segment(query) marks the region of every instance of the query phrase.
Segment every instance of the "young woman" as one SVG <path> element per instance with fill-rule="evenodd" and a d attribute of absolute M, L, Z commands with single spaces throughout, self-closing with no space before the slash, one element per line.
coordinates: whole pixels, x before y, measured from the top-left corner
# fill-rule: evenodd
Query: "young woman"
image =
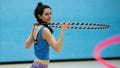
<path fill-rule="evenodd" d="M 34 26 L 33 31 L 28 38 L 26 42 L 25 48 L 26 46 L 26 48 L 30 48 L 33 42 L 34 42 L 34 51 L 36 58 L 33 63 L 31 67 L 32 68 L 47 68 L 50 61 L 49 60 L 49 46 L 51 46 L 55 51 L 60 52 L 61 50 L 64 37 L 64 33 L 67 28 L 69 27 L 69 23 L 62 24 L 61 29 L 60 35 L 58 40 L 56 41 L 52 34 L 53 32 L 53 30 L 47 25 L 49 24 L 51 19 L 51 13 L 52 15 L 51 10 L 51 9 L 48 5 L 44 5 L 40 2 L 36 8 L 34 13 L 35 17 L 36 18 L 38 23 L 35 23 Z"/>

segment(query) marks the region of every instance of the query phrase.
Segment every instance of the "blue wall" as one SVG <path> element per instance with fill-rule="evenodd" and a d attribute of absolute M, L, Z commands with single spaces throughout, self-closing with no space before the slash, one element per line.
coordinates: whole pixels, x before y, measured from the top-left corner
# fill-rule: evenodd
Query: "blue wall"
<path fill-rule="evenodd" d="M 102 42 L 101 41 L 113 36 L 118 35 L 120 34 L 120 9 L 120 0 L 74 0 L 28 0 L 0 0 L 0 62 L 4 62 L 23 61 L 28 61 L 33 60 L 35 56 L 34 57 L 33 47 L 30 49 L 26 49 L 24 48 L 25 44 L 25 41 L 32 30 L 33 24 L 34 22 L 35 24 L 35 19 L 33 15 L 33 11 L 39 1 L 40 1 L 51 6 L 52 7 L 52 11 L 53 17 L 52 22 L 61 22 L 65 21 L 76 22 L 90 22 L 95 23 L 108 24 L 112 26 L 110 29 L 104 30 L 80 30 L 68 29 L 65 34 L 64 44 L 63 45 L 62 52 L 60 53 L 55 52 L 52 48 L 50 52 L 51 53 L 50 57 L 52 60 L 63 59 L 82 59 L 93 58 L 93 53 L 94 49 L 98 43 Z M 102 51 L 101 56 L 105 58 L 113 58 L 120 57 L 120 46 L 117 44 L 114 46 L 109 47 Z M 58 38 L 60 29 L 54 29 L 55 32 L 54 35 L 57 39 Z"/>

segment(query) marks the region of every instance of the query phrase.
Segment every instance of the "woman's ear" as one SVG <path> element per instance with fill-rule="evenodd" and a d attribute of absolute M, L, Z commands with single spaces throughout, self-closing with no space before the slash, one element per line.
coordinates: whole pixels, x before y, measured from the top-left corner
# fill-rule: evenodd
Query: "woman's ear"
<path fill-rule="evenodd" d="M 41 15 L 39 14 L 38 13 L 38 18 L 41 19 Z"/>

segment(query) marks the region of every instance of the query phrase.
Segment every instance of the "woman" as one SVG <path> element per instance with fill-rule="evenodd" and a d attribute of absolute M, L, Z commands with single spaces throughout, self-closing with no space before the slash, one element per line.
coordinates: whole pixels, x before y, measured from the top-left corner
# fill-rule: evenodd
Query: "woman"
<path fill-rule="evenodd" d="M 60 52 L 61 50 L 64 37 L 64 33 L 67 28 L 69 27 L 69 23 L 62 24 L 61 29 L 60 36 L 58 40 L 56 41 L 54 37 L 52 35 L 53 30 L 47 25 L 49 24 L 51 19 L 51 13 L 52 15 L 51 10 L 51 9 L 48 5 L 44 5 L 40 2 L 36 8 L 34 14 L 36 18 L 38 23 L 34 24 L 33 32 L 32 32 L 26 42 L 25 48 L 26 46 L 26 48 L 30 48 L 33 42 L 34 42 L 34 49 L 36 58 L 33 63 L 31 67 L 32 68 L 47 68 L 50 61 L 49 60 L 49 46 L 51 46 L 55 51 Z"/>

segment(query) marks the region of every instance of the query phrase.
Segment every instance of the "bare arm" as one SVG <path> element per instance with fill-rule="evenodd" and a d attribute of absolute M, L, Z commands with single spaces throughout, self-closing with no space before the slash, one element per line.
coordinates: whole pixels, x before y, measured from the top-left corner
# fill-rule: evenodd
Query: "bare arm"
<path fill-rule="evenodd" d="M 43 33 L 45 33 L 43 35 L 44 39 L 48 41 L 48 42 L 52 47 L 55 51 L 60 52 L 61 50 L 62 44 L 63 42 L 65 29 L 66 29 L 70 26 L 67 24 L 66 24 L 62 25 L 62 26 L 59 38 L 57 41 L 55 39 L 50 32 L 49 29 L 45 28 Z"/>
<path fill-rule="evenodd" d="M 30 48 L 32 44 L 34 39 L 32 34 L 32 32 L 26 41 L 25 46 L 25 48 Z"/>

